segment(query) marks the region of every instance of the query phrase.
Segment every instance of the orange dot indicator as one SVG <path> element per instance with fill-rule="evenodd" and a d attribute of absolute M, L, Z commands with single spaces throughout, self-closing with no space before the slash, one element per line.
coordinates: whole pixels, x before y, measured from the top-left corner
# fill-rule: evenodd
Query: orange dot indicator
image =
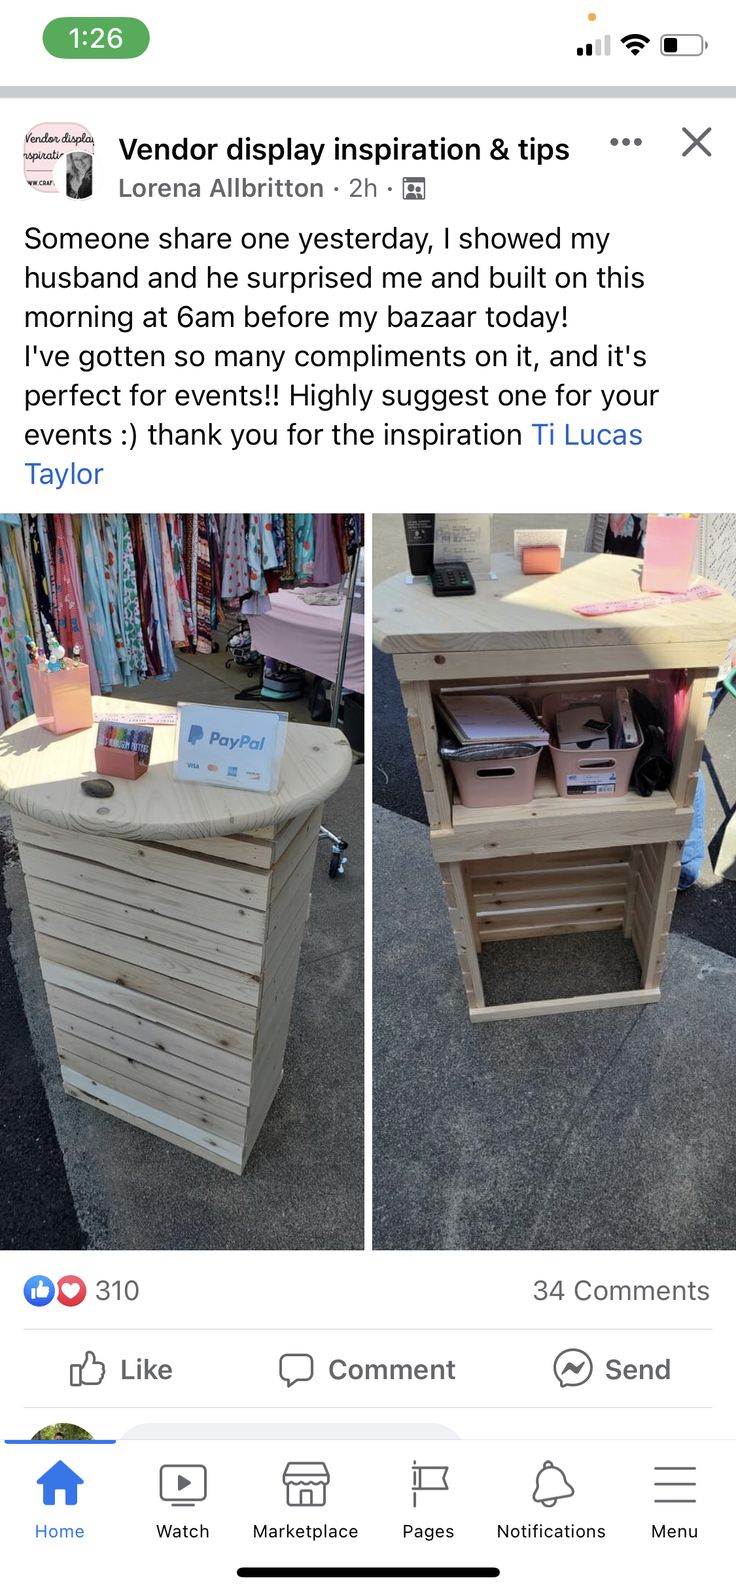
<path fill-rule="evenodd" d="M 588 20 L 592 22 L 593 22 L 597 19 L 596 17 L 596 13 L 589 13 L 588 16 Z"/>

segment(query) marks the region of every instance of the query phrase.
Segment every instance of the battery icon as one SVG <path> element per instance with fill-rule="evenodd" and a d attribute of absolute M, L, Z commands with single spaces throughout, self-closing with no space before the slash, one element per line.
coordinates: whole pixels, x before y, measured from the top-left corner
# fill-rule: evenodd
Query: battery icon
<path fill-rule="evenodd" d="M 663 55 L 688 57 L 701 56 L 709 46 L 701 34 L 668 33 L 661 36 L 660 43 L 660 50 Z"/>

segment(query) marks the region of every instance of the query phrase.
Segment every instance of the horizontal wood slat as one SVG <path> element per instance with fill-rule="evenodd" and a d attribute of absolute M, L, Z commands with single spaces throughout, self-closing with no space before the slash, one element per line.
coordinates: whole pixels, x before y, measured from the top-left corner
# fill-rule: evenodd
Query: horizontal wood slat
<path fill-rule="evenodd" d="M 568 920 L 563 913 L 555 920 L 529 919 L 522 922 L 504 923 L 501 927 L 480 925 L 480 938 L 483 943 L 529 938 L 537 938 L 570 934 L 576 934 L 615 929 L 623 924 L 623 912 L 603 909 L 587 918 L 582 910 L 576 909 L 576 915 Z"/>
<path fill-rule="evenodd" d="M 230 1078 L 248 1087 L 251 1079 L 251 1064 L 249 1059 L 237 1057 L 193 1041 L 171 1029 L 160 1027 L 144 1029 L 135 1018 L 69 993 L 49 987 L 49 1005 L 55 1030 L 62 1029 L 67 1035 L 77 1035 L 106 1049 L 119 1050 L 122 1055 L 134 1058 L 150 1066 L 166 1067 L 166 1071 L 175 1071 L 178 1063 L 187 1062 L 198 1068 L 201 1075 Z"/>
<path fill-rule="evenodd" d="M 452 829 L 433 831 L 431 837 L 433 855 L 439 863 L 536 856 L 574 851 L 599 850 L 614 827 L 617 840 L 628 848 L 654 838 L 658 841 L 685 839 L 692 822 L 692 809 L 676 809 L 669 793 L 656 793 L 650 800 L 629 796 L 613 799 L 547 797 L 519 809 L 473 809 L 454 805 Z"/>
<path fill-rule="evenodd" d="M 586 646 L 584 651 L 570 647 L 555 654 L 555 662 L 559 672 L 579 677 L 585 669 L 593 676 L 616 673 L 620 678 L 653 670 L 701 669 L 712 675 L 716 674 L 723 659 L 726 644 L 719 639 L 710 645 L 679 640 L 658 643 L 654 647 L 631 644 L 613 650 L 606 645 Z M 424 680 L 443 685 L 472 684 L 487 681 L 503 684 L 520 674 L 519 661 L 503 651 L 413 653 L 395 653 L 393 662 L 400 684 Z M 523 652 L 524 672 L 536 676 L 551 675 L 550 654 L 530 641 Z"/>
<path fill-rule="evenodd" d="M 603 903 L 615 903 L 623 905 L 625 898 L 625 879 L 609 880 L 592 877 L 588 882 L 557 882 L 549 885 L 531 884 L 517 888 L 510 885 L 503 890 L 491 892 L 479 887 L 473 887 L 473 901 L 476 912 L 481 915 L 491 914 L 495 911 L 502 912 L 529 904 L 537 904 L 546 906 Z"/>
<path fill-rule="evenodd" d="M 469 875 L 474 881 L 503 882 L 509 879 L 519 879 L 529 872 L 541 878 L 546 875 L 553 877 L 567 874 L 584 875 L 602 868 L 626 871 L 629 865 L 630 851 L 626 849 L 604 850 L 587 849 L 582 852 L 564 852 L 507 858 L 471 860 L 468 864 Z"/>
<path fill-rule="evenodd" d="M 469 1011 L 470 1022 L 476 1023 L 534 1017 L 546 1017 L 588 1010 L 606 1009 L 650 1004 L 659 1001 L 659 990 L 636 989 L 635 990 L 570 997 L 551 998 L 534 1001 L 477 1007 L 471 1007 Z"/>
<path fill-rule="evenodd" d="M 262 913 L 267 907 L 270 875 L 229 860 L 221 860 L 208 854 L 206 841 L 201 842 L 203 850 L 193 856 L 188 851 L 160 843 L 129 842 L 110 837 L 82 836 L 74 832 L 53 829 L 30 819 L 16 824 L 15 831 L 19 845 L 43 849 L 55 856 L 78 860 L 81 865 L 96 863 L 106 868 L 119 868 L 134 877 L 189 891 L 239 906 L 249 906 Z M 47 878 L 58 877 L 50 865 Z"/>
<path fill-rule="evenodd" d="M 98 1105 L 140 1128 L 146 1128 L 162 1137 L 191 1150 L 195 1150 L 230 1170 L 241 1171 L 243 1163 L 240 1147 L 237 1143 L 191 1125 L 172 1114 L 152 1107 L 108 1086 L 96 1085 L 68 1064 L 61 1070 L 66 1092 L 81 1100 Z"/>
<path fill-rule="evenodd" d="M 57 962 L 66 960 L 59 943 L 67 948 L 66 956 L 83 971 L 88 965 L 88 955 L 98 950 L 114 962 L 119 961 L 123 975 L 129 966 L 151 972 L 165 979 L 180 979 L 208 996 L 235 997 L 240 1002 L 257 1007 L 260 991 L 260 974 L 256 971 L 235 971 L 220 962 L 208 960 L 178 948 L 171 949 L 158 943 L 81 919 L 76 919 L 31 903 L 31 909 L 39 951 Z M 75 948 L 80 950 L 79 960 L 74 962 Z M 257 958 L 259 968 L 263 958 Z"/>
<path fill-rule="evenodd" d="M 171 1093 L 176 1093 L 177 1081 L 186 1086 L 191 1086 L 223 1103 L 218 1109 L 223 1116 L 231 1117 L 235 1114 L 225 1103 L 232 1103 L 233 1109 L 247 1109 L 251 1098 L 250 1085 L 243 1079 L 230 1078 L 181 1059 L 172 1059 L 149 1048 L 146 1052 L 134 1044 L 127 1049 L 110 1040 L 106 1031 L 93 1039 L 86 1038 L 78 1024 L 75 1034 L 63 1026 L 63 1014 L 59 1014 L 59 1021 L 55 1033 L 60 1056 L 71 1052 L 90 1066 L 104 1066 L 108 1052 L 115 1057 L 117 1070 L 144 1075 L 147 1069 L 153 1069 L 156 1074 L 171 1079 L 171 1084 L 167 1087 Z"/>
<path fill-rule="evenodd" d="M 137 1102 L 138 1106 L 161 1111 L 179 1126 L 188 1125 L 203 1132 L 220 1136 L 237 1147 L 244 1143 L 244 1126 L 223 1117 L 205 1105 L 200 1106 L 185 1099 L 182 1094 L 175 1095 L 159 1091 L 141 1077 L 109 1071 L 97 1064 L 89 1064 L 89 1071 L 81 1061 L 75 1067 L 69 1059 L 62 1062 L 62 1079 L 71 1067 L 77 1076 L 76 1083 L 86 1080 L 88 1088 L 104 1100 L 108 1092 L 126 1096 L 129 1100 Z"/>
<path fill-rule="evenodd" d="M 41 934 L 37 938 L 42 971 L 47 982 L 92 994 L 92 987 L 103 982 L 112 1005 L 124 1004 L 128 994 L 147 996 L 167 1005 L 173 1015 L 166 1020 L 193 1033 L 199 1032 L 198 1025 L 191 1020 L 196 1016 L 213 1020 L 217 1028 L 221 1028 L 223 1012 L 227 1014 L 227 1033 L 234 1037 L 230 1043 L 235 1052 L 242 1048 L 235 1042 L 245 1034 L 252 1035 L 255 1029 L 259 982 L 247 980 L 250 991 L 243 991 L 244 976 L 230 975 L 222 992 L 208 991 L 194 984 L 83 946 Z M 134 947 L 138 944 L 131 939 L 130 945 Z"/>
<path fill-rule="evenodd" d="M 20 849 L 25 878 L 41 880 L 45 885 L 55 884 L 63 888 L 102 897 L 106 902 L 112 899 L 120 906 L 126 905 L 147 913 L 151 919 L 160 917 L 182 921 L 191 927 L 245 939 L 260 945 L 265 939 L 265 913 L 245 906 L 237 906 L 214 895 L 202 894 L 187 888 L 191 868 L 202 869 L 209 884 L 209 865 L 190 864 L 182 872 L 180 885 L 171 885 L 150 879 L 144 891 L 136 874 L 28 845 L 22 845 Z M 137 843 L 128 843 L 136 852 Z"/>
<path fill-rule="evenodd" d="M 76 1036 L 59 1033 L 59 1055 L 62 1060 L 74 1059 L 72 1064 L 89 1078 L 107 1082 L 131 1095 L 137 1095 L 139 1087 L 148 1091 L 146 1098 L 167 1110 L 174 1111 L 176 1102 L 181 1101 L 201 1114 L 212 1114 L 211 1127 L 215 1127 L 215 1119 L 228 1125 L 227 1137 L 238 1140 L 244 1131 L 249 1101 L 219 1094 L 203 1085 L 155 1068 L 100 1046 L 78 1045 Z M 198 1117 L 186 1119 L 204 1126 Z"/>
<path fill-rule="evenodd" d="M 177 838 L 176 845 L 177 850 L 198 857 L 206 857 L 243 865 L 250 868 L 268 872 L 272 867 L 274 859 L 274 842 L 252 836 L 216 836 L 191 840 Z"/>
<path fill-rule="evenodd" d="M 28 894 L 35 926 L 46 929 L 41 915 L 35 909 L 45 909 L 68 917 L 73 924 L 77 921 L 98 925 L 102 929 L 110 928 L 153 945 L 162 945 L 241 972 L 260 972 L 263 959 L 263 946 L 227 937 L 223 934 L 164 917 L 145 908 L 146 895 L 141 891 L 141 905 L 135 907 L 84 892 L 65 888 L 57 883 L 49 883 L 30 877 L 27 881 Z"/>
<path fill-rule="evenodd" d="M 19 814 L 16 832 L 65 1088 L 70 1095 L 238 1173 L 242 1171 L 280 1082 L 322 813 L 317 807 L 257 836 L 204 838 L 181 842 L 124 840 L 61 830 Z"/>
<path fill-rule="evenodd" d="M 102 980 L 41 957 L 41 972 L 48 988 L 58 992 L 56 999 L 62 1000 L 74 996 L 81 1002 L 89 1001 L 110 1008 L 110 1023 L 123 1034 L 129 1033 L 122 1018 L 117 1019 L 114 1012 L 125 1013 L 143 1030 L 153 1031 L 159 1026 L 180 1031 L 188 1044 L 201 1042 L 213 1048 L 248 1058 L 253 1055 L 253 1033 L 244 1029 L 235 1029 L 229 1024 L 216 1021 L 177 1003 L 174 991 L 167 1001 L 109 980 Z M 220 1001 L 220 1012 L 224 1015 L 229 1010 L 224 998 Z M 83 1013 L 81 1006 L 67 1010 Z M 186 1003 L 191 998 L 184 985 Z"/>

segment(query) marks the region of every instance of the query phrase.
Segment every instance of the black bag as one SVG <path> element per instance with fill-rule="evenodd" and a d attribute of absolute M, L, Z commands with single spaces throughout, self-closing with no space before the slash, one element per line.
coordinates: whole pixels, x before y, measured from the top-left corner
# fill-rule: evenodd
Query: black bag
<path fill-rule="evenodd" d="M 641 797 L 649 797 L 655 790 L 668 790 L 673 774 L 673 764 L 667 750 L 667 731 L 662 713 L 652 702 L 636 689 L 632 695 L 632 705 L 643 739 L 643 743 L 634 766 L 632 781 L 633 788 Z"/>
<path fill-rule="evenodd" d="M 308 701 L 309 710 L 313 722 L 322 723 L 329 723 L 331 716 L 331 707 L 327 696 L 326 683 L 322 677 L 315 677 Z"/>

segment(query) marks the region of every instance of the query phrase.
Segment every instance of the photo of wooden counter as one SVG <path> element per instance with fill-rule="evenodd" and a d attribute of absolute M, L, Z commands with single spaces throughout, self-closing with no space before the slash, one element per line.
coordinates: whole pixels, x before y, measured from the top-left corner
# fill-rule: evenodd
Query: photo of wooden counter
<path fill-rule="evenodd" d="M 514 555 L 493 556 L 494 580 L 479 572 L 475 595 L 437 599 L 427 580 L 394 576 L 374 589 L 373 602 L 375 642 L 394 657 L 430 828 L 432 850 L 441 874 L 472 1022 L 654 1002 L 658 1000 L 683 846 L 692 826 L 694 796 L 716 677 L 736 632 L 736 602 L 725 593 L 697 601 L 669 601 L 586 618 L 575 610 L 581 604 L 641 603 L 641 561 L 603 554 L 568 556 L 560 574 L 525 578 Z M 537 714 L 547 693 L 624 686 L 646 692 L 653 677 L 665 676 L 681 682 L 686 702 L 670 786 L 645 798 L 632 789 L 612 796 L 559 795 L 547 757 L 542 755 L 532 802 L 484 807 L 464 805 L 438 749 L 437 695 L 442 688 L 484 687 L 530 700 Z M 616 928 L 634 945 L 641 981 L 632 988 L 564 996 L 547 987 L 535 1001 L 488 1001 L 483 978 L 493 942 Z"/>
<path fill-rule="evenodd" d="M 280 1083 L 323 803 L 342 784 L 351 767 L 350 747 L 340 732 L 320 725 L 288 725 L 278 790 L 271 795 L 174 781 L 175 726 L 156 724 L 149 772 L 137 781 L 116 780 L 109 799 L 84 795 L 80 781 L 94 776 L 96 727 L 60 738 L 42 730 L 31 716 L 0 736 L 0 789 L 11 810 L 66 1093 L 236 1172 L 242 1172 Z M 106 719 L 147 710 L 147 705 L 102 698 L 93 700 Z"/>

